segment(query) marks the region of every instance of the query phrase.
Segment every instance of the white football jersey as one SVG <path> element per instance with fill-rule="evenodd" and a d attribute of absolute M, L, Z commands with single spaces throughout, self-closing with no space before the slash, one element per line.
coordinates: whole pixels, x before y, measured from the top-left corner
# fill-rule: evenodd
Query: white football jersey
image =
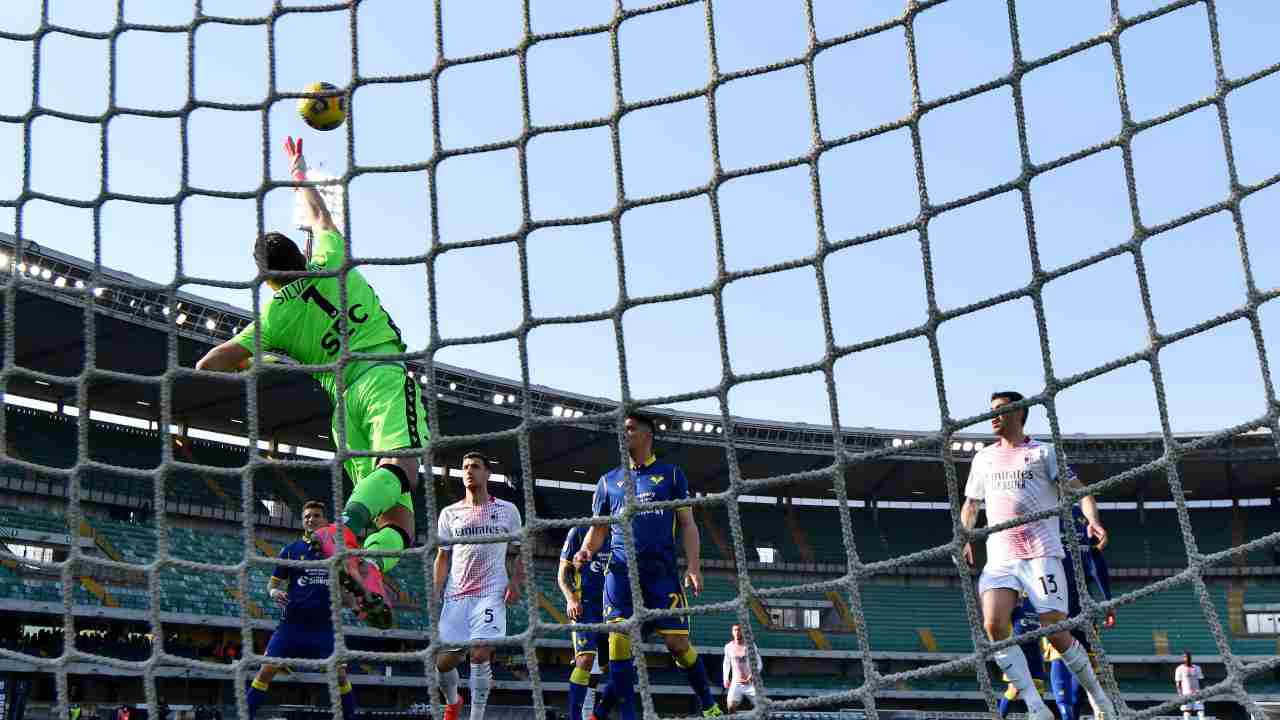
<path fill-rule="evenodd" d="M 1011 449 L 1003 448 L 997 443 L 986 446 L 974 456 L 965 490 L 966 497 L 985 501 L 988 526 L 1001 524 L 1035 512 L 1055 508 L 1059 501 L 1057 453 L 1054 446 L 1028 438 L 1023 444 Z M 1065 556 L 1059 530 L 1059 518 L 1052 516 L 991 534 L 987 540 L 987 563 L 996 563 L 1016 559 Z"/>
<path fill-rule="evenodd" d="M 509 580 L 506 566 L 507 542 L 491 542 L 474 544 L 456 544 L 448 546 L 451 556 L 450 572 L 445 591 L 445 599 L 501 595 L 505 592 Z M 514 533 L 522 527 L 520 512 L 512 503 L 490 496 L 489 500 L 481 506 L 468 505 L 463 499 L 445 508 L 440 513 L 438 524 L 439 539 L 461 540 Z"/>

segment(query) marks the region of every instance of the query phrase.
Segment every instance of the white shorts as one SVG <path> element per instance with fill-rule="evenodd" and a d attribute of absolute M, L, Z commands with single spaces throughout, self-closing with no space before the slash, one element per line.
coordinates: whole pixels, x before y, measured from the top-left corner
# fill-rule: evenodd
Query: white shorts
<path fill-rule="evenodd" d="M 442 644 L 463 643 L 477 640 L 499 638 L 506 636 L 506 610 L 503 596 L 473 596 L 446 600 L 442 608 L 439 627 Z"/>
<path fill-rule="evenodd" d="M 1008 589 L 1028 595 L 1035 610 L 1039 613 L 1054 611 L 1065 613 L 1068 609 L 1068 589 L 1061 559 L 1053 556 L 1027 559 L 1013 559 L 1001 562 L 987 564 L 981 573 L 978 589 L 980 596 L 993 589 Z"/>
<path fill-rule="evenodd" d="M 1183 713 L 1194 712 L 1200 712 L 1204 710 L 1204 705 L 1202 701 L 1194 701 L 1190 703 L 1182 705 L 1180 709 Z"/>
<path fill-rule="evenodd" d="M 754 684 L 732 683 L 728 691 L 727 703 L 731 705 L 736 705 L 740 703 L 744 696 L 749 697 L 754 705 L 756 701 L 756 690 Z"/>

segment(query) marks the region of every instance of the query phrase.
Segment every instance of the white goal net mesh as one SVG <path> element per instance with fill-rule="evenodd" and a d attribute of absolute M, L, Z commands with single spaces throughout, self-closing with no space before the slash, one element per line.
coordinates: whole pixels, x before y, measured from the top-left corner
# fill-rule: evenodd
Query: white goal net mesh
<path fill-rule="evenodd" d="M 180 190 L 171 197 L 126 196 L 107 187 L 107 131 L 112 122 L 128 116 L 184 118 L 200 106 L 261 113 L 264 169 L 285 130 L 271 127 L 269 109 L 302 96 L 270 85 L 268 96 L 247 105 L 196 101 L 194 55 L 188 73 L 190 104 L 175 112 L 141 110 L 119 105 L 112 85 L 107 113 L 89 117 L 50 109 L 42 102 L 40 58 L 51 38 L 69 36 L 108 42 L 113 65 L 118 40 L 133 30 L 175 34 L 194 49 L 198 29 L 222 24 L 266 28 L 269 39 L 282 18 L 295 13 L 342 13 L 350 20 L 352 81 L 347 88 L 352 132 L 363 122 L 357 89 L 374 84 L 428 83 L 432 150 L 426 162 L 362 167 L 349 139 L 345 172 L 323 182 L 343 187 L 362 174 L 424 171 L 428 180 L 430 234 L 423 253 L 383 260 L 387 264 L 425 267 L 430 336 L 427 347 L 398 358 L 422 363 L 431 434 L 421 462 L 429 469 L 438 453 L 455 453 L 483 440 L 506 439 L 519 444 L 520 477 L 537 478 L 530 450 L 532 432 L 557 425 L 603 423 L 618 431 L 619 457 L 626 457 L 623 419 L 627 412 L 699 399 L 718 400 L 729 489 L 678 503 L 726 506 L 739 595 L 730 601 L 681 609 L 644 609 L 622 626 L 639 647 L 642 623 L 669 614 L 735 613 L 752 648 L 751 602 L 799 592 L 836 591 L 844 595 L 855 618 L 863 680 L 857 687 L 795 699 L 769 700 L 763 685 L 755 714 L 855 703 L 875 718 L 878 693 L 900 683 L 971 668 L 994 713 L 993 681 L 987 662 L 998 648 L 985 638 L 973 598 L 973 580 L 960 554 L 965 542 L 984 539 L 994 528 L 965 532 L 957 516 L 962 499 L 952 436 L 993 413 L 956 418 L 944 384 L 939 328 L 949 321 L 1013 300 L 1029 299 L 1037 322 L 1045 388 L 1023 404 L 1045 407 L 1053 442 L 1061 442 L 1055 398 L 1064 390 L 1126 365 L 1148 366 L 1162 425 L 1163 455 L 1091 486 L 1093 493 L 1122 488 L 1142 475 L 1166 474 L 1187 554 L 1187 568 L 1170 577 L 1102 604 L 1083 592 L 1083 614 L 1067 622 L 1087 630 L 1099 652 L 1106 688 L 1119 697 L 1095 624 L 1109 610 L 1177 585 L 1193 587 L 1227 669 L 1226 678 L 1198 695 L 1237 702 L 1256 718 L 1264 715 L 1246 691 L 1245 682 L 1280 669 L 1280 660 L 1245 663 L 1236 657 L 1203 577 L 1207 568 L 1276 542 L 1271 535 L 1214 555 L 1198 551 L 1179 474 L 1179 462 L 1186 454 L 1255 429 L 1280 434 L 1259 308 L 1277 294 L 1255 284 L 1241 201 L 1279 181 L 1279 174 L 1248 185 L 1238 179 L 1227 96 L 1280 70 L 1275 64 L 1243 77 L 1226 76 L 1214 0 L 1180 0 L 1129 16 L 1112 0 L 1112 25 L 1103 33 L 1040 57 L 1024 58 L 1018 29 L 1022 3 L 1007 0 L 1007 19 L 1012 51 L 1008 73 L 982 84 L 926 102 L 920 90 L 915 24 L 948 0 L 908 0 L 901 15 L 838 37 L 818 37 L 812 0 L 793 3 L 808 28 L 808 46 L 802 54 L 767 66 L 721 72 L 713 2 L 680 0 L 630 8 L 618 1 L 608 22 L 549 33 L 534 33 L 529 0 L 524 1 L 520 43 L 499 51 L 464 57 L 446 56 L 442 1 L 435 1 L 434 28 L 422 29 L 435 47 L 435 65 L 404 76 L 369 76 L 360 71 L 359 2 L 293 7 L 277 1 L 264 17 L 229 18 L 207 15 L 196 0 L 194 21 L 177 26 L 126 23 L 126 0 L 118 0 L 116 25 L 103 33 L 52 24 L 46 0 L 35 32 L 0 32 L 0 39 L 32 45 L 31 107 L 0 119 L 23 132 L 20 192 L 0 200 L 15 215 L 16 265 L 24 253 L 24 217 L 35 200 L 93 210 L 95 267 L 102 268 L 99 214 L 109 200 L 180 206 L 186 198 L 219 192 L 193 186 L 184 171 Z M 834 366 L 840 358 L 914 337 L 928 343 L 940 412 L 937 431 L 916 440 L 913 449 L 932 448 L 944 470 L 953 519 L 953 541 L 939 547 L 873 564 L 860 560 L 844 477 L 852 467 L 898 454 L 900 448 L 849 450 L 840 427 Z M 587 316 L 540 317 L 532 311 L 527 245 L 530 234 L 541 228 L 610 224 L 618 266 L 622 266 L 623 215 L 642 206 L 704 196 L 712 210 L 717 275 L 711 284 L 691 291 L 636 297 L 620 272 L 616 307 Z M 946 557 L 955 562 L 972 631 L 973 652 L 962 658 L 890 674 L 878 670 L 864 621 L 860 581 L 924 559 Z M 1267 412 L 1254 420 L 1188 441 L 1174 436 L 1169 417 L 1160 353 L 1171 345 L 1236 320 L 1250 326 L 1264 380 Z M 746 570 L 749 550 L 737 501 L 740 496 L 783 490 L 790 482 L 830 479 L 847 556 L 847 572 L 837 579 L 784 588 L 756 588 Z M 1048 283 L 1120 255 L 1133 258 L 1146 323 L 1147 345 L 1139 351 L 1067 377 L 1055 371 L 1042 295 Z M 740 469 L 729 391 L 742 383 L 807 373 L 823 375 L 835 429 L 830 462 L 817 469 L 784 477 L 747 479 Z M 231 565 L 184 560 L 172 554 L 166 512 L 155 513 L 159 540 L 155 559 L 142 566 L 149 576 L 150 624 L 157 641 L 149 658 L 133 663 L 76 650 L 72 591 L 85 568 L 136 570 L 136 566 L 87 554 L 76 544 L 61 564 L 65 651 L 57 657 L 35 658 L 3 649 L 0 656 L 32 663 L 57 678 L 57 716 L 67 716 L 69 665 L 89 661 L 143 673 L 148 704 L 158 708 L 155 669 L 163 665 L 201 668 L 204 663 L 166 651 L 160 612 L 162 570 L 222 574 L 247 597 L 250 570 L 281 563 L 253 552 L 252 477 L 269 462 L 252 454 L 243 475 L 245 560 Z M 1236 309 L 1173 334 L 1157 329 L 1144 262 L 1144 245 L 1150 238 L 1219 212 L 1231 216 L 1248 290 Z M 930 223 L 941 215 L 1009 192 L 1021 197 L 1033 274 L 1023 287 L 946 311 L 937 302 L 930 248 Z M 836 342 L 824 261 L 839 250 L 910 232 L 918 233 L 929 319 L 923 324 L 854 344 Z M 1033 179 L 1110 149 L 1121 152 L 1134 233 L 1130 240 L 1054 270 L 1041 265 L 1032 195 Z M 816 276 L 825 342 L 822 359 L 798 367 L 747 374 L 731 371 L 723 295 L 731 282 L 806 267 Z M 1021 168 L 1004 182 L 944 203 L 930 200 L 920 122 L 935 111 L 997 89 L 1012 91 Z M 1106 141 L 1042 163 L 1031 159 L 1022 88 L 1027 75 L 1094 48 L 1110 49 L 1120 107 L 1120 132 Z M 635 307 L 700 297 L 712 299 L 723 377 L 714 386 L 672 397 L 635 397 L 630 384 L 622 315 Z M 817 231 L 813 253 L 802 259 L 744 270 L 728 269 L 719 210 L 721 186 L 733 179 L 788 168 L 807 170 Z M 1229 182 L 1214 203 L 1153 226 L 1140 211 L 1131 144 L 1144 132 L 1204 108 L 1217 113 Z M 902 129 L 910 134 L 920 206 L 914 221 L 845 238 L 827 237 L 823 203 L 848 190 L 825 185 L 818 163 L 827 152 Z M 621 381 L 616 410 L 586 417 L 548 416 L 532 408 L 528 347 L 529 332 L 545 325 L 609 320 L 615 329 Z M 912 108 L 905 116 L 864 131 L 832 137 L 820 126 L 814 64 L 825 51 L 891 31 L 904 32 Z M 1154 118 L 1138 121 L 1130 112 L 1120 38 L 1145 23 L 1197 7 L 1204 9 L 1216 81 L 1214 93 Z M 743 79 L 799 68 L 807 79 L 810 149 L 787 160 L 730 170 L 721 165 L 716 92 Z M 164 375 L 148 376 L 101 370 L 97 361 L 95 291 L 113 286 L 104 274 L 78 291 L 85 308 L 85 370 L 71 378 L 45 374 L 16 363 L 14 331 L 21 291 L 41 281 L 15 272 L 4 279 L 4 359 L 0 387 L 20 378 L 76 385 L 80 419 L 78 464 L 66 470 L 10 458 L 12 462 L 67 481 L 69 522 L 80 525 L 83 472 L 113 468 L 89 459 L 89 386 L 96 381 L 121 381 L 158 387 L 160 428 L 172 424 L 172 383 L 195 372 L 178 364 L 175 350 Z M 697 98 L 705 101 L 712 156 L 707 181 L 679 191 L 640 197 L 630 194 L 624 180 L 620 133 L 624 115 Z M 444 348 L 513 339 L 519 349 L 522 420 L 511 430 L 459 436 L 439 421 L 434 358 Z M 509 331 L 474 337 L 443 337 L 437 315 L 437 262 L 447 251 L 498 245 L 514 245 L 521 264 L 522 321 Z M 692 5 L 704 9 L 710 60 L 708 82 L 695 90 L 639 102 L 625 99 L 618 33 L 636 18 Z M 528 143 L 540 134 L 606 128 L 616 181 L 612 209 L 593 215 L 536 220 L 530 210 Z M 527 55 L 539 43 L 586 36 L 607 36 L 612 55 L 614 109 L 600 118 L 556 126 L 538 126 L 531 115 Z M 516 151 L 522 223 L 515 233 L 445 242 L 440 231 L 438 168 L 446 159 L 503 149 Z M 448 150 L 441 141 L 440 79 L 459 67 L 513 57 L 517 61 L 522 131 L 500 142 Z M 102 187 L 94 199 L 78 200 L 32 189 L 32 170 L 43 161 L 31 144 L 32 125 L 45 116 L 98 126 L 102 134 Z M 326 661 L 290 660 L 289 666 L 327 672 L 331 701 L 338 708 L 337 665 L 362 660 L 434 663 L 440 602 L 430 597 L 430 648 L 401 654 L 353 651 L 339 632 L 334 655 Z M 539 640 L 564 637 L 572 627 L 545 622 L 531 601 L 527 629 L 496 644 L 523 649 L 532 690 L 529 701 L 540 717 L 547 712 L 536 650 Z M 533 482 L 525 482 L 522 538 L 591 521 L 538 517 Z M 234 667 L 237 700 L 243 713 L 245 682 L 266 659 L 254 651 L 248 611 L 242 611 L 244 650 Z M 256 365 L 244 375 L 250 448 L 259 446 L 257 383 L 271 368 Z M 262 213 L 267 192 L 291 184 L 265 180 L 255 191 L 222 195 L 257 200 L 260 231 L 282 223 Z M 656 717 L 648 667 L 640 654 L 636 693 L 646 718 Z M 156 508 L 165 507 L 165 471 L 183 462 L 166 449 L 162 472 L 154 473 Z M 427 566 L 441 544 L 429 532 L 408 555 Z M 345 236 L 350 238 L 351 214 L 344 192 L 329 192 Z M 178 267 L 168 293 L 192 283 L 217 284 Z M 1077 497 L 1066 495 L 1056 511 L 1026 517 L 1020 523 L 1055 515 L 1066 518 Z M 352 454 L 341 449 L 333 466 L 334 497 L 342 497 L 340 463 Z M 643 607 L 635 562 L 628 567 L 635 607 Z M 1071 560 L 1081 578 L 1080 546 L 1068 533 Z M 1175 701 L 1142 710 L 1140 718 L 1174 711 Z M 533 542 L 523 542 L 519 561 L 534 568 Z M 628 513 L 649 510 L 627 486 Z M 620 524 L 629 557 L 636 557 L 631 526 Z M 428 490 L 425 509 L 431 522 L 440 509 Z M 538 592 L 533 572 L 526 574 L 526 598 Z M 183 257 L 181 226 L 174 227 L 177 258 Z M 338 367 L 353 359 L 344 341 Z M 183 124 L 183 168 L 187 165 L 187 126 Z M 434 690 L 438 679 L 429 671 L 423 682 Z M 268 42 L 269 64 L 275 67 L 275 44 Z"/>

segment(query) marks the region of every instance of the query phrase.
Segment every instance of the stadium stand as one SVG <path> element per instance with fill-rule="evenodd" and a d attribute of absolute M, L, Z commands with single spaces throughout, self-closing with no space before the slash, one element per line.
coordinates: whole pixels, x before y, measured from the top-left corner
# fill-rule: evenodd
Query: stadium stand
<path fill-rule="evenodd" d="M 195 571 L 172 567 L 160 569 L 160 608 L 180 626 L 188 616 L 235 627 L 243 610 L 253 619 L 272 622 L 281 611 L 265 594 L 271 564 L 250 564 L 247 597 L 241 597 L 231 569 L 244 559 L 246 548 L 239 523 L 211 519 L 198 504 L 230 512 L 240 510 L 242 488 L 238 478 L 182 471 L 165 478 L 170 500 L 167 540 L 173 558 L 219 563 L 229 572 Z M 942 659 L 973 650 L 963 596 L 945 557 L 893 573 L 865 578 L 858 587 L 873 652 Z M 759 589 L 779 589 L 839 576 L 848 558 L 835 507 L 781 501 L 775 504 L 745 501 L 739 503 L 751 581 Z M 34 507 L 15 494 L 0 509 L 0 524 L 53 542 L 84 534 L 101 554 L 141 566 L 156 559 L 157 537 L 150 510 L 151 480 L 94 472 L 85 474 L 85 487 L 134 499 L 127 513 L 97 500 L 87 504 L 85 525 L 71 533 L 62 514 Z M 758 645 L 768 658 L 806 658 L 816 652 L 859 653 L 858 637 L 839 608 L 850 600 L 836 592 L 785 592 L 769 597 L 747 614 Z M 1216 656 L 1217 648 L 1191 586 L 1183 584 L 1121 608 L 1118 625 L 1102 634 L 1109 657 L 1167 657 L 1187 649 L 1201 657 Z M 1105 513 L 1113 543 L 1106 553 L 1118 575 L 1116 592 L 1135 589 L 1185 565 L 1185 552 L 1173 510 L 1150 508 L 1145 512 L 1114 510 Z M 849 514 L 860 558 L 869 563 L 949 543 L 952 523 L 945 509 L 856 508 Z M 62 469 L 75 462 L 75 418 L 9 405 L 11 456 Z M 1240 625 L 1244 605 L 1280 603 L 1280 582 L 1262 573 L 1245 585 L 1224 576 L 1206 578 L 1216 613 L 1235 630 L 1229 639 L 1233 651 L 1262 657 L 1277 651 L 1274 636 L 1248 636 Z M 1280 528 L 1275 506 L 1194 508 L 1190 516 L 1202 553 L 1216 552 Z M 730 601 L 738 595 L 727 509 L 721 506 L 699 509 L 706 587 L 693 606 Z M 93 459 L 147 471 L 160 463 L 160 434 L 96 421 L 91 428 L 90 445 Z M 508 629 L 513 634 L 526 630 L 528 609 L 534 606 L 544 622 L 565 621 L 554 572 L 562 533 L 549 533 L 535 544 L 535 594 L 508 608 Z M 149 610 L 144 574 L 83 577 L 72 590 L 73 605 L 92 612 Z M 408 557 L 389 575 L 397 601 L 397 629 L 411 633 L 429 629 L 426 602 L 431 558 Z M 56 575 L 12 560 L 0 566 L 0 602 L 61 603 L 61 585 Z M 254 497 L 297 508 L 305 497 L 328 497 L 327 472 L 257 474 Z M 792 692 L 846 688 L 862 682 L 860 667 L 853 661 L 834 674 L 814 660 L 778 677 L 766 670 L 771 688 Z M 166 436 L 178 458 L 197 466 L 237 469 L 248 460 L 246 448 L 219 442 Z M 122 659 L 142 659 L 150 653 L 150 641 L 113 625 L 76 636 L 78 648 Z M 537 508 L 557 518 L 590 514 L 589 484 L 579 489 L 537 486 Z M 693 641 L 713 654 L 739 619 L 734 613 L 714 612 L 693 617 Z M 922 697 L 975 692 L 971 673 L 900 683 L 894 691 Z M 61 634 L 38 631 L 32 635 L 0 637 L 0 647 L 55 657 L 61 650 Z M 1124 692 L 1160 696 L 1169 684 L 1122 663 L 1117 672 Z M 352 673 L 371 678 L 420 676 L 421 668 L 411 663 L 366 662 L 353 665 Z M 256 556 L 273 556 L 298 530 L 265 527 L 250 547 Z M 165 644 L 169 652 L 213 659 L 229 652 L 225 644 L 176 640 Z M 1267 547 L 1218 566 L 1267 573 L 1274 565 L 1274 554 Z M 658 659 L 652 673 L 655 684 L 679 687 L 683 679 Z M 567 666 L 542 660 L 543 682 L 567 682 Z M 497 676 L 515 683 L 528 679 L 519 661 L 498 665 Z M 436 482 L 437 508 L 454 500 L 457 488 Z M 28 470 L 8 464 L 3 476 L 30 477 Z M 372 638 L 353 636 L 356 645 L 387 649 Z M 1255 692 L 1280 692 L 1275 683 L 1259 681 Z M 435 530 L 425 515 L 419 522 L 419 533 Z M 349 626 L 360 627 L 348 609 L 343 616 Z M 761 547 L 773 550 L 771 562 L 756 552 Z"/>

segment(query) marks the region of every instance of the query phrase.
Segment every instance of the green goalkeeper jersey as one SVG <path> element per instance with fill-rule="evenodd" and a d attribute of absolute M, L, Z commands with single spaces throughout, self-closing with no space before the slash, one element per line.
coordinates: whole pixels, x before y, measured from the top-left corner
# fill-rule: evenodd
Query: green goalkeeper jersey
<path fill-rule="evenodd" d="M 257 324 L 260 328 L 263 352 L 283 354 L 302 364 L 315 365 L 335 363 L 341 351 L 339 277 L 301 277 L 280 288 L 262 309 Z M 347 301 L 347 330 L 349 347 L 352 352 L 404 352 L 406 348 L 399 329 L 381 304 L 377 294 L 358 270 L 352 268 L 346 275 Z M 342 266 L 344 255 L 343 238 L 337 231 L 317 232 L 308 268 L 312 270 L 336 270 Z M 344 366 L 344 380 L 348 388 L 375 362 L 350 362 Z M 333 370 L 313 374 L 332 399 L 336 399 L 336 378 Z M 236 342 L 253 352 L 255 339 L 254 323 L 250 323 L 235 338 Z"/>

